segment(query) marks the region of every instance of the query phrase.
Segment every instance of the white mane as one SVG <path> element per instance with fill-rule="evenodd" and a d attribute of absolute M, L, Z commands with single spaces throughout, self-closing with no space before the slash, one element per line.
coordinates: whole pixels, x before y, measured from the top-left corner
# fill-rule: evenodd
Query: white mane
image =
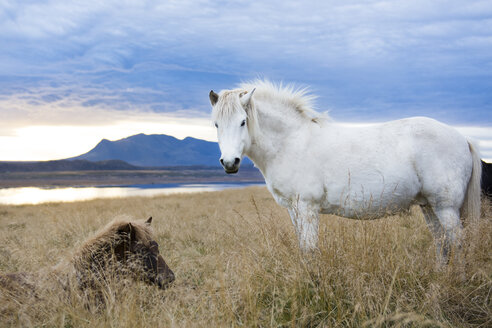
<path fill-rule="evenodd" d="M 292 84 L 284 85 L 281 82 L 277 84 L 266 80 L 258 80 L 260 79 L 249 82 L 241 83 L 238 88 L 245 91 L 250 91 L 256 88 L 253 98 L 259 100 L 271 102 L 276 102 L 282 104 L 282 108 L 294 110 L 298 114 L 310 121 L 317 123 L 328 120 L 330 119 L 326 114 L 317 112 L 314 108 L 314 102 L 317 96 L 310 94 L 308 88 L 299 88 Z"/>
<path fill-rule="evenodd" d="M 249 126 L 252 131 L 257 124 L 256 120 L 258 107 L 254 103 L 271 103 L 273 106 L 264 106 L 259 110 L 266 111 L 270 110 L 279 111 L 285 111 L 285 115 L 294 115 L 300 118 L 301 121 L 307 121 L 319 124 L 330 119 L 328 115 L 324 113 L 320 113 L 313 109 L 314 105 L 314 101 L 317 97 L 309 93 L 309 89 L 296 87 L 291 84 L 287 85 L 273 83 L 267 80 L 254 80 L 254 81 L 242 83 L 236 89 L 228 90 L 221 90 L 220 96 L 212 114 L 213 120 L 232 117 L 235 112 L 243 110 L 239 100 L 240 96 L 255 89 L 251 109 L 248 113 Z"/>

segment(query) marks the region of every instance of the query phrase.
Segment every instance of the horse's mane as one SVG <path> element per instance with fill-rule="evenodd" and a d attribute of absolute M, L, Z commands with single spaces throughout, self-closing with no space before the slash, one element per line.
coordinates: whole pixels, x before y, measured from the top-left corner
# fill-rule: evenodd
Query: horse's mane
<path fill-rule="evenodd" d="M 321 121 L 330 120 L 327 114 L 317 112 L 314 108 L 314 102 L 317 96 L 311 94 L 308 88 L 298 87 L 292 84 L 274 83 L 268 80 L 257 79 L 253 81 L 241 83 L 238 88 L 248 91 L 256 88 L 253 98 L 255 99 L 259 99 L 279 102 L 285 105 L 285 107 L 292 110 L 303 118 L 319 124 Z"/>
<path fill-rule="evenodd" d="M 130 225 L 133 230 L 138 241 L 145 243 L 147 243 L 152 240 L 153 233 L 151 226 L 141 221 L 136 221 L 128 219 L 117 218 L 110 222 L 103 228 L 98 231 L 93 237 L 84 242 L 74 255 L 73 260 L 78 261 L 89 260 L 94 254 L 105 251 L 109 251 L 107 248 L 108 245 L 113 245 L 121 236 L 120 231 Z"/>

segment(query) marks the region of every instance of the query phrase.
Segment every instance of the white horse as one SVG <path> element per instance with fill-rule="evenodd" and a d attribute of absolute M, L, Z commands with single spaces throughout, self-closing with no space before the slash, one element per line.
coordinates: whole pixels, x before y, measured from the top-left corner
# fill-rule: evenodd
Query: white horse
<path fill-rule="evenodd" d="M 220 159 L 226 173 L 237 173 L 243 156 L 248 156 L 263 174 L 268 188 L 279 205 L 287 208 L 295 228 L 301 249 L 305 251 L 317 248 L 319 213 L 328 213 L 356 219 L 373 219 L 408 208 L 412 203 L 421 205 L 427 223 L 436 241 L 438 259 L 446 261 L 451 244 L 458 244 L 462 228 L 460 217 L 464 212 L 469 218 L 477 220 L 480 215 L 480 188 L 481 164 L 479 155 L 473 145 L 454 129 L 430 118 L 418 117 L 365 126 L 348 126 L 331 121 L 328 117 L 313 110 L 311 102 L 314 97 L 307 95 L 306 91 L 258 80 L 252 83 L 241 84 L 238 89 L 221 91 L 218 95 L 211 90 L 209 97 L 213 108 L 212 114 L 222 155 Z"/>

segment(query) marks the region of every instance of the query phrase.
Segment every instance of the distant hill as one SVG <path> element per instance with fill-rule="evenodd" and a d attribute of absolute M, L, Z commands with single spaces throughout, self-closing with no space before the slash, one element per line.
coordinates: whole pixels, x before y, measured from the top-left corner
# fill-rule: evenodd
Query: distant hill
<path fill-rule="evenodd" d="M 17 172 L 40 172 L 118 170 L 140 170 L 148 168 L 158 169 L 163 168 L 172 169 L 186 166 L 198 169 L 213 168 L 219 168 L 220 149 L 217 143 L 188 137 L 182 140 L 166 135 L 151 135 L 140 134 L 114 141 L 103 139 L 90 151 L 79 156 L 63 160 L 22 162 L 6 161 L 0 163 L 0 173 Z M 252 166 L 252 162 L 246 158 L 242 166 Z"/>
<path fill-rule="evenodd" d="M 120 160 L 110 160 L 93 162 L 85 160 L 55 160 L 53 161 L 25 162 L 0 162 L 0 173 L 15 172 L 44 172 L 67 171 L 88 171 L 111 170 L 136 170 L 140 168 Z"/>
<path fill-rule="evenodd" d="M 121 160 L 133 165 L 144 167 L 187 166 L 201 165 L 202 166 L 219 166 L 220 151 L 217 143 L 188 137 L 182 140 L 166 135 L 153 135 L 139 134 L 118 140 L 112 141 L 104 139 L 100 142 L 91 150 L 84 154 L 70 159 L 95 161 L 114 160 Z M 251 163 L 248 159 L 244 164 Z"/>

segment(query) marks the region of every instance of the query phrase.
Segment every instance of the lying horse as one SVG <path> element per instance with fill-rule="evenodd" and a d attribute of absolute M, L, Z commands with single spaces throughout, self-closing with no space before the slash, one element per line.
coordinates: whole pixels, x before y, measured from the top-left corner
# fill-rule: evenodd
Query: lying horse
<path fill-rule="evenodd" d="M 90 240 L 85 243 L 71 260 L 79 284 L 81 288 L 94 285 L 94 277 L 100 279 L 108 268 L 115 268 L 119 274 L 129 275 L 136 280 L 142 280 L 148 283 L 156 285 L 162 289 L 175 279 L 173 273 L 159 253 L 158 244 L 154 241 L 150 226 L 152 217 L 143 223 L 136 221 L 114 221 L 110 223 Z"/>
<path fill-rule="evenodd" d="M 30 273 L 16 273 L 0 275 L 0 291 L 9 298 L 20 296 L 31 298 L 39 298 L 43 293 L 43 289 L 50 289 L 58 286 L 67 291 L 75 289 L 94 292 L 97 298 L 98 292 L 111 277 L 124 278 L 129 278 L 136 281 L 143 281 L 149 284 L 155 285 L 162 289 L 166 288 L 175 278 L 173 273 L 159 253 L 158 245 L 153 237 L 151 226 L 152 218 L 144 221 L 114 220 L 79 248 L 70 259 L 65 260 L 46 272 Z"/>

